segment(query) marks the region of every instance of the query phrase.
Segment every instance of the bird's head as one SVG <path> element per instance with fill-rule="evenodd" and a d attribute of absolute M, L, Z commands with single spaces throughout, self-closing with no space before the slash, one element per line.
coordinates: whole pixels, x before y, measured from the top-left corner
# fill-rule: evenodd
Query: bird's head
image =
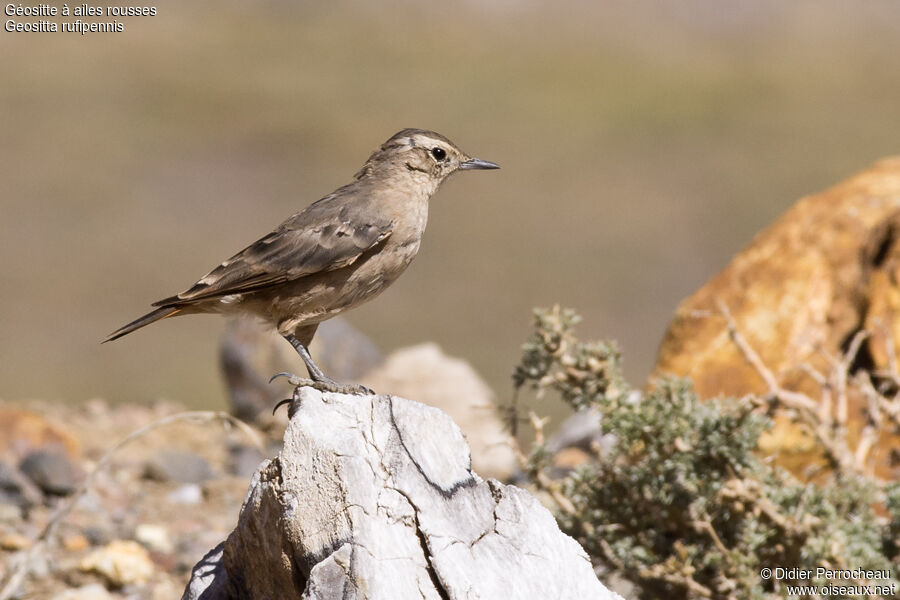
<path fill-rule="evenodd" d="M 362 170 L 357 175 L 358 179 L 366 176 L 383 177 L 406 176 L 431 182 L 436 187 L 451 174 L 459 170 L 482 169 L 496 169 L 501 168 L 497 164 L 468 156 L 447 138 L 435 132 L 417 129 L 405 129 L 394 135 L 383 144 L 370 156 Z"/>

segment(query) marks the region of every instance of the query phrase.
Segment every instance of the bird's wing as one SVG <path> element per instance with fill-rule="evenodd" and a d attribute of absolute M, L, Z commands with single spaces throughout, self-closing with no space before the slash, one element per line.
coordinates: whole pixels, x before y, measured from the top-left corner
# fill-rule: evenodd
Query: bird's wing
<path fill-rule="evenodd" d="M 286 221 L 274 231 L 249 246 L 214 269 L 189 289 L 177 295 L 156 302 L 153 306 L 178 306 L 227 295 L 251 292 L 320 272 L 330 271 L 351 265 L 363 254 L 387 238 L 392 233 L 393 221 L 365 215 L 353 206 L 328 202 L 333 197 L 327 197 Z"/>

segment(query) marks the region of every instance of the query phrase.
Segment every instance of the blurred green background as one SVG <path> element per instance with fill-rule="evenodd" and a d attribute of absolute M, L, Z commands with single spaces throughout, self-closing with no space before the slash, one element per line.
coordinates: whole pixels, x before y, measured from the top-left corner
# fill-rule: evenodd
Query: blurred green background
<path fill-rule="evenodd" d="M 900 143 L 900 2 L 776 1 L 541 2 L 505 0 L 494 2 L 313 3 L 205 1 L 159 3 L 157 17 L 124 18 L 125 32 L 116 34 L 0 33 L 0 399 L 40 398 L 76 402 L 100 395 L 115 403 L 167 397 L 196 407 L 225 404 L 215 356 L 224 321 L 210 316 L 173 319 L 101 347 L 102 336 L 146 311 L 150 302 L 183 289 L 223 259 L 307 204 L 348 181 L 372 149 L 402 127 L 421 127 L 441 131 L 472 155 L 502 163 L 502 171 L 455 177 L 434 199 L 422 251 L 408 272 L 385 294 L 348 317 L 386 351 L 430 339 L 473 363 L 503 400 L 509 396 L 509 374 L 529 329 L 531 307 L 559 302 L 583 313 L 582 337 L 618 338 L 626 353 L 626 370 L 636 381 L 649 371 L 663 330 L 676 305 L 801 195 L 817 191 L 894 152 Z"/>

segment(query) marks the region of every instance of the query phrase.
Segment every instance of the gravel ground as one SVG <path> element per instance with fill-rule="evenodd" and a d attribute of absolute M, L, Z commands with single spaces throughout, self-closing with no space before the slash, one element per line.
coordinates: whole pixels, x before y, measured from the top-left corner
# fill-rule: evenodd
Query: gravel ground
<path fill-rule="evenodd" d="M 76 407 L 36 402 L 0 405 L 0 570 L 4 576 L 24 557 L 58 509 L 77 498 L 73 509 L 62 518 L 54 536 L 30 558 L 30 573 L 12 597 L 76 600 L 115 598 L 156 599 L 180 597 L 193 565 L 211 548 L 224 539 L 233 528 L 253 470 L 264 457 L 247 432 L 212 419 L 200 422 L 175 422 L 155 428 L 115 451 L 80 496 L 75 490 L 96 467 L 102 456 L 129 434 L 156 421 L 184 411 L 184 407 L 163 401 L 150 406 L 125 405 L 114 407 L 98 399 Z M 269 426 L 275 440 L 280 438 L 278 424 Z M 277 450 L 267 441 L 269 456 Z"/>

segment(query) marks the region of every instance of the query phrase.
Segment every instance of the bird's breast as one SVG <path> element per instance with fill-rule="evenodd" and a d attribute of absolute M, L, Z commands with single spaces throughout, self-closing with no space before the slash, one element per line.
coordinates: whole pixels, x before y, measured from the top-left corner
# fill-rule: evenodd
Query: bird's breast
<path fill-rule="evenodd" d="M 395 244 L 405 248 L 410 248 L 417 251 L 426 227 L 428 218 L 428 197 L 412 198 L 408 201 L 394 207 L 390 216 L 393 222 L 391 238 Z"/>
<path fill-rule="evenodd" d="M 391 283 L 403 273 L 418 253 L 427 221 L 427 200 L 419 202 L 407 203 L 404 210 L 391 215 L 393 223 L 392 232 L 380 246 L 373 248 L 354 274 L 353 279 L 357 282 L 366 282 L 363 286 L 368 293 L 376 293 Z"/>

